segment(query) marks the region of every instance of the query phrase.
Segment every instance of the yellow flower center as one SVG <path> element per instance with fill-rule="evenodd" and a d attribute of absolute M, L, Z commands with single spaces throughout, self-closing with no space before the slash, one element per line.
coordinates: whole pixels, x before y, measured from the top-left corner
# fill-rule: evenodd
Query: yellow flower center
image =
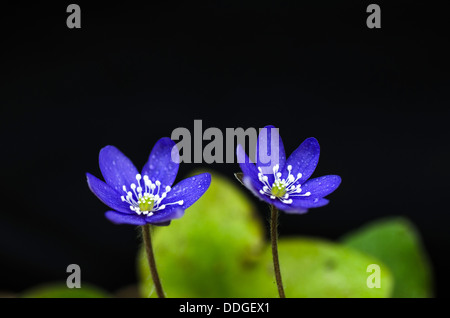
<path fill-rule="evenodd" d="M 276 197 L 279 198 L 283 197 L 286 193 L 286 186 L 284 183 L 277 181 L 275 181 L 272 186 L 271 190 L 271 194 Z"/>
<path fill-rule="evenodd" d="M 139 209 L 142 212 L 146 211 L 150 211 L 153 209 L 155 201 L 154 200 L 151 195 L 143 194 L 145 195 L 138 199 Z"/>

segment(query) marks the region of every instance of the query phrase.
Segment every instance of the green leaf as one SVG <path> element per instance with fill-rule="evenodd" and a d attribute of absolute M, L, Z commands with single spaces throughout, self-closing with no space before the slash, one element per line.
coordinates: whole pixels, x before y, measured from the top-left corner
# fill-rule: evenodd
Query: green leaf
<path fill-rule="evenodd" d="M 67 287 L 66 284 L 61 282 L 62 283 L 52 283 L 39 286 L 33 288 L 29 290 L 24 292 L 21 296 L 23 298 L 106 298 L 111 297 L 108 293 L 94 286 L 83 283 L 81 284 L 81 288 L 74 288 L 72 289 Z"/>
<path fill-rule="evenodd" d="M 286 297 L 328 298 L 367 298 L 390 297 L 393 283 L 389 269 L 378 260 L 341 245 L 323 240 L 308 238 L 279 239 L 278 245 L 280 266 Z M 258 297 L 273 296 L 273 291 L 277 290 L 274 279 L 271 248 L 267 247 L 260 266 L 258 284 Z M 369 264 L 378 264 L 380 268 L 380 276 L 381 284 L 380 288 L 368 288 L 367 283 L 368 278 L 372 273 L 366 271 Z"/>
<path fill-rule="evenodd" d="M 428 297 L 432 297 L 432 274 L 428 258 L 422 244 L 420 236 L 413 224 L 404 218 L 397 217 L 374 222 L 344 237 L 341 241 L 348 246 L 380 259 L 391 269 L 395 283 L 393 297 L 399 297 L 403 298 L 410 297 L 417 298 Z"/>
<path fill-rule="evenodd" d="M 152 237 L 158 271 L 165 292 L 168 297 L 240 297 L 251 296 L 251 285 L 240 290 L 240 282 L 246 279 L 247 272 L 251 271 L 264 245 L 264 233 L 260 220 L 256 216 L 245 192 L 237 182 L 233 183 L 217 174 L 212 174 L 212 182 L 210 187 L 204 195 L 194 205 L 187 209 L 185 214 L 181 219 L 172 221 L 171 225 L 167 227 L 155 227 Z M 139 271 L 141 279 L 140 289 L 143 297 L 156 296 L 152 293 L 153 285 L 144 253 L 142 249 L 139 255 Z"/>

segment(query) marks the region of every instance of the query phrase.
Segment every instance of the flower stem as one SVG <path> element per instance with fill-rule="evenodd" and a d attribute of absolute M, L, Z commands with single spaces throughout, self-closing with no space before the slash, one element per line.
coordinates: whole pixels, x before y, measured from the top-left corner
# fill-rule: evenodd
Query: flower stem
<path fill-rule="evenodd" d="M 165 298 L 164 292 L 161 284 L 157 270 L 151 241 L 150 226 L 151 225 L 147 224 L 142 226 L 143 240 L 151 274 L 154 284 L 157 295 L 160 298 Z"/>
<path fill-rule="evenodd" d="M 278 246 L 277 241 L 278 235 L 277 231 L 278 221 L 278 209 L 273 205 L 271 205 L 271 225 L 270 229 L 271 231 L 271 243 L 273 260 L 274 270 L 279 296 L 281 298 L 285 298 L 284 288 L 283 286 L 278 256 Z"/>

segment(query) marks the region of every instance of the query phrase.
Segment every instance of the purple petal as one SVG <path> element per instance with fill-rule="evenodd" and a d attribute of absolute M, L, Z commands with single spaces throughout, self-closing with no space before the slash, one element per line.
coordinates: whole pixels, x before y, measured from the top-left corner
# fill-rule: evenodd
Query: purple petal
<path fill-rule="evenodd" d="M 341 182 L 341 178 L 336 175 L 328 175 L 309 180 L 301 186 L 303 194 L 309 192 L 312 194 L 307 198 L 321 198 L 326 196 L 331 193 L 339 186 Z"/>
<path fill-rule="evenodd" d="M 94 176 L 86 172 L 86 174 L 88 185 L 91 191 L 105 204 L 111 208 L 120 212 L 127 213 L 132 213 L 127 203 L 122 201 L 120 195 L 112 188 L 107 184 Z"/>
<path fill-rule="evenodd" d="M 291 197 L 294 201 L 290 204 L 285 204 L 278 200 L 278 201 L 273 204 L 279 209 L 287 213 L 302 214 L 307 212 L 309 208 L 314 208 L 321 207 L 328 204 L 329 200 L 323 198 L 309 199 L 299 198 L 295 198 Z"/>
<path fill-rule="evenodd" d="M 278 132 L 278 129 L 271 125 L 263 128 L 261 130 L 258 137 L 256 152 L 256 166 L 261 168 L 264 174 L 273 174 L 273 167 L 278 163 L 280 171 L 285 167 L 286 157 L 283 143 L 281 138 Z"/>
<path fill-rule="evenodd" d="M 301 198 L 290 198 L 294 201 L 290 204 L 290 206 L 298 208 L 306 208 L 304 209 L 311 208 L 315 208 L 324 206 L 328 204 L 329 202 L 330 201 L 324 198 L 307 199 Z"/>
<path fill-rule="evenodd" d="M 99 155 L 99 161 L 100 169 L 105 180 L 108 185 L 114 189 L 119 193 L 123 193 L 122 188 L 124 184 L 129 188 L 130 183 L 136 183 L 136 176 L 138 173 L 138 171 L 130 160 L 120 151 L 116 147 L 112 146 L 107 146 L 102 148 Z"/>
<path fill-rule="evenodd" d="M 179 208 L 184 210 L 190 206 L 198 200 L 206 191 L 210 185 L 211 181 L 211 175 L 208 173 L 204 173 L 185 179 L 176 184 L 167 195 L 167 196 L 162 202 L 162 204 L 173 203 L 178 201 L 183 200 L 183 203 Z"/>
<path fill-rule="evenodd" d="M 255 181 L 259 181 L 258 176 L 258 171 L 255 164 L 251 162 L 249 158 L 240 144 L 237 147 L 237 152 L 236 150 L 237 158 L 238 162 L 242 171 L 244 175 L 253 179 L 255 179 Z"/>
<path fill-rule="evenodd" d="M 295 177 L 298 173 L 302 173 L 302 177 L 299 179 L 298 183 L 302 184 L 305 181 L 312 175 L 318 163 L 320 154 L 320 147 L 318 141 L 312 137 L 305 140 L 289 157 L 286 161 L 285 170 L 283 177 L 287 177 L 287 172 L 286 168 L 290 165 L 292 166 L 292 173 Z"/>
<path fill-rule="evenodd" d="M 272 203 L 273 205 L 281 211 L 283 211 L 287 213 L 304 214 L 305 213 L 308 211 L 307 208 L 302 207 L 298 206 L 293 206 L 286 204 L 285 204 L 278 200 L 274 200 Z"/>
<path fill-rule="evenodd" d="M 145 220 L 147 224 L 148 223 L 162 226 L 169 225 L 164 223 L 166 223 L 172 221 L 170 220 L 181 218 L 184 214 L 184 210 L 179 207 L 181 206 L 177 205 L 170 205 L 172 206 L 168 206 L 164 209 L 156 212 L 151 216 L 147 216 Z"/>
<path fill-rule="evenodd" d="M 105 217 L 112 222 L 116 224 L 121 224 L 140 225 L 144 225 L 146 224 L 145 217 L 141 215 L 133 214 L 125 214 L 114 211 L 109 211 L 105 213 Z"/>
<path fill-rule="evenodd" d="M 174 141 L 167 137 L 163 137 L 157 141 L 150 154 L 149 159 L 143 168 L 142 175 L 147 175 L 152 182 L 159 180 L 163 187 L 172 185 L 178 172 L 179 164 L 179 153 Z"/>

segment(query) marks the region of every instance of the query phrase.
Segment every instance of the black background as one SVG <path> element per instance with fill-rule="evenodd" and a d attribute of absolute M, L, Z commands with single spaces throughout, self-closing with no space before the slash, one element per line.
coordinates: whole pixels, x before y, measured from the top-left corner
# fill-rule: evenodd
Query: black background
<path fill-rule="evenodd" d="M 382 14 L 382 29 L 367 29 L 366 22 L 368 1 L 317 3 L 252 1 L 234 5 L 224 2 L 144 4 L 127 1 L 121 4 L 76 2 L 82 7 L 82 29 L 67 29 L 68 3 L 1 5 L 1 92 L 0 130 L 1 134 L 0 291 L 19 292 L 38 283 L 66 279 L 66 266 L 74 262 L 82 267 L 82 279 L 113 291 L 136 282 L 135 257 L 139 242 L 134 227 L 113 225 L 104 218 L 105 206 L 89 191 L 85 179 L 85 171 L 101 177 L 97 159 L 99 149 L 108 144 L 116 145 L 141 168 L 157 138 L 169 136 L 176 127 L 186 127 L 193 133 L 194 118 L 203 120 L 203 128 L 262 127 L 270 123 L 279 127 L 288 155 L 307 137 L 315 136 L 321 144 L 321 160 L 314 175 L 339 174 L 343 180 L 341 187 L 333 194 L 329 205 L 302 216 L 281 215 L 280 235 L 310 235 L 334 239 L 372 220 L 391 215 L 405 215 L 414 222 L 422 235 L 434 269 L 437 296 L 448 296 L 448 209 L 447 205 L 450 155 L 448 144 L 449 71 L 447 61 L 449 55 L 446 8 L 439 3 L 399 1 L 394 5 L 378 1 Z M 182 164 L 178 181 L 196 168 L 207 167 L 229 176 L 238 170 L 237 164 Z M 267 208 L 249 195 L 258 208 L 261 217 L 267 218 Z"/>

